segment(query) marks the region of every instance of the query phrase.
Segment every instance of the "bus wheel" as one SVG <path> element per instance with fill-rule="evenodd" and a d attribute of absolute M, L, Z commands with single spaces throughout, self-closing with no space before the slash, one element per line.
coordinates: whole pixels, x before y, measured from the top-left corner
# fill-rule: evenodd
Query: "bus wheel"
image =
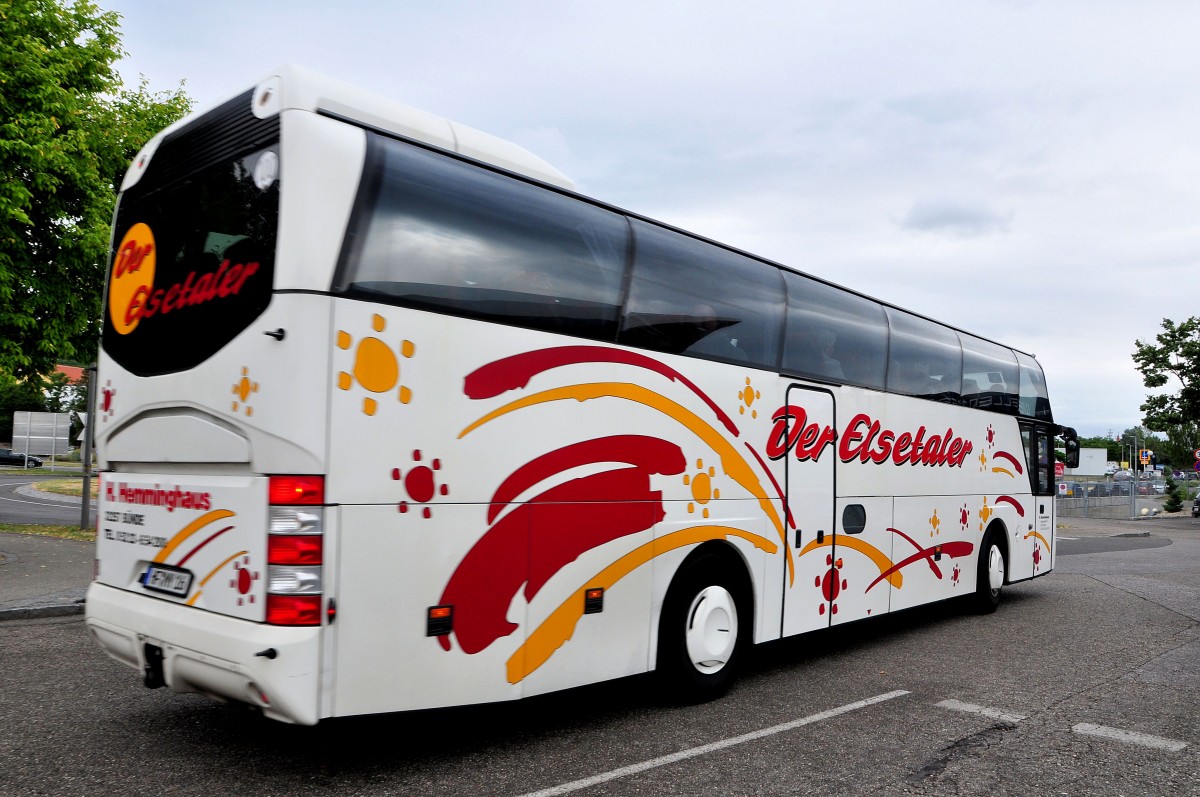
<path fill-rule="evenodd" d="M 701 702 L 717 698 L 725 693 L 735 678 L 742 645 L 740 620 L 749 620 L 742 608 L 746 604 L 739 596 L 739 586 L 728 574 L 728 570 L 717 556 L 705 555 L 688 565 L 678 574 L 667 595 L 660 618 L 657 674 L 666 693 L 680 702 Z"/>
<path fill-rule="evenodd" d="M 981 613 L 993 613 L 999 604 L 1005 577 L 1005 564 L 1004 553 L 994 530 L 988 530 L 981 544 L 977 570 L 977 585 L 975 597 L 976 608 Z"/>

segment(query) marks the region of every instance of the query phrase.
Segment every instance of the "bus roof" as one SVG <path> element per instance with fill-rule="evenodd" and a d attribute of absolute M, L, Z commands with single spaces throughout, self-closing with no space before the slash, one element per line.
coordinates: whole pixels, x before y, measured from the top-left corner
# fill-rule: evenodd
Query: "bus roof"
<path fill-rule="evenodd" d="M 283 65 L 254 82 L 255 114 L 265 116 L 287 110 L 303 110 L 330 116 L 429 145 L 552 185 L 573 191 L 575 186 L 567 176 L 544 160 L 515 144 L 475 129 L 421 110 L 296 65 Z M 162 131 L 149 142 L 126 174 L 122 191 L 136 183 L 148 158 L 166 136 L 214 108 L 205 106 Z"/>

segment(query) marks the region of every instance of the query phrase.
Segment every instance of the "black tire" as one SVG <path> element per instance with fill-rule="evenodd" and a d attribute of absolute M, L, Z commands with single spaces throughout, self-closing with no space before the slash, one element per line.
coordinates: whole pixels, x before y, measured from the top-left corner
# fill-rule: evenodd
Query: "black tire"
<path fill-rule="evenodd" d="M 1004 549 L 995 530 L 990 528 L 985 534 L 980 546 L 977 567 L 977 583 L 974 604 L 977 611 L 984 614 L 994 612 L 999 604 L 1007 570 Z"/>
<path fill-rule="evenodd" d="M 674 702 L 697 703 L 718 698 L 726 693 L 736 677 L 746 636 L 750 628 L 749 600 L 746 594 L 744 580 L 736 578 L 732 568 L 715 555 L 706 554 L 687 564 L 678 572 L 668 592 L 660 617 L 658 651 L 656 669 L 659 682 L 665 694 Z"/>

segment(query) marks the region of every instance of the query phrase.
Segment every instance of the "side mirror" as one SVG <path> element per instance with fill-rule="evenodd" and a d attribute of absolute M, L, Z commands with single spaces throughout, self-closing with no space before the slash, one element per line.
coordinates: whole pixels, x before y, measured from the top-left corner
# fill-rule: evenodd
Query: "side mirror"
<path fill-rule="evenodd" d="M 1080 453 L 1078 440 L 1076 431 L 1072 428 L 1068 427 L 1060 427 L 1060 434 L 1063 438 L 1065 442 L 1065 466 L 1068 468 L 1078 468 L 1080 460 Z"/>

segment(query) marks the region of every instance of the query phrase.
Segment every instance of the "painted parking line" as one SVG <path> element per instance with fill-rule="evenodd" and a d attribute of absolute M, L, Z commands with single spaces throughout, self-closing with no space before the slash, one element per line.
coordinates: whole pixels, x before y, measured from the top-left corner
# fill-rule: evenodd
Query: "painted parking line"
<path fill-rule="evenodd" d="M 535 792 L 528 793 L 520 797 L 549 797 L 566 794 L 624 777 L 696 757 L 787 731 L 857 710 L 911 693 L 904 690 L 897 690 L 868 698 L 782 724 L 715 742 L 606 772 L 584 779 L 578 780 Z"/>
<path fill-rule="evenodd" d="M 1072 730 L 1077 734 L 1095 736 L 1156 749 L 1178 752 L 1187 747 L 1189 743 L 1137 732 L 1087 723 L 1073 725 Z"/>
<path fill-rule="evenodd" d="M 1026 719 L 1026 716 L 988 707 L 967 703 L 951 699 L 934 704 L 939 707 L 951 710 L 975 714 L 1009 723 L 1016 724 Z"/>

